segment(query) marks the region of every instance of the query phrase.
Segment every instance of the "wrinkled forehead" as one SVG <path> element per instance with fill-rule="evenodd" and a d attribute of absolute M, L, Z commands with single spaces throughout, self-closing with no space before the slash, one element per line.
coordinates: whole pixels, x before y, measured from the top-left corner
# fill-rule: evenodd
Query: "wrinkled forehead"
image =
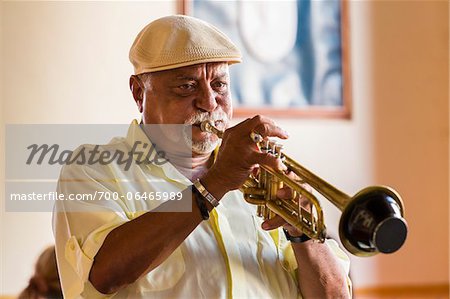
<path fill-rule="evenodd" d="M 227 62 L 213 62 L 211 63 L 204 63 L 183 67 L 151 73 L 153 78 L 158 78 L 185 79 L 190 78 L 194 79 L 198 79 L 205 76 L 210 79 L 219 77 L 222 78 L 229 78 L 229 67 Z"/>

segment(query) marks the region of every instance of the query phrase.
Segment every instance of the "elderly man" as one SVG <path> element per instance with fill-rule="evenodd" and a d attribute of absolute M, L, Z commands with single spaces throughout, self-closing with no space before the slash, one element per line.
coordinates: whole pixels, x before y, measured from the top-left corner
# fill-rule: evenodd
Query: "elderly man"
<path fill-rule="evenodd" d="M 240 52 L 227 37 L 214 27 L 198 19 L 184 16 L 168 16 L 150 23 L 138 35 L 130 51 L 130 58 L 136 72 L 130 79 L 130 88 L 142 118 L 141 124 L 133 122 L 125 138 L 114 139 L 111 143 L 100 147 L 100 151 L 119 151 L 132 153 L 136 143 L 141 151 L 148 152 L 151 141 L 167 155 L 169 163 L 133 163 L 127 170 L 121 165 L 81 165 L 74 163 L 63 168 L 58 185 L 59 193 L 91 193 L 99 191 L 117 194 L 127 194 L 139 192 L 175 192 L 189 201 L 189 211 L 177 211 L 171 201 L 155 204 L 144 202 L 130 202 L 120 197 L 115 200 L 99 200 L 88 202 L 58 202 L 54 215 L 54 226 L 59 269 L 65 297 L 101 298 L 107 296 L 134 298 L 296 298 L 344 298 L 350 296 L 347 278 L 348 260 L 332 240 L 321 244 L 309 239 L 278 216 L 264 222 L 255 216 L 255 206 L 246 204 L 239 189 L 257 165 L 266 165 L 282 172 L 286 167 L 273 155 L 261 152 L 250 137 L 251 132 L 267 137 L 288 138 L 288 134 L 267 118 L 258 115 L 230 128 L 228 123 L 232 115 L 230 88 L 229 64 L 241 62 Z M 175 124 L 193 126 L 189 148 L 192 153 L 188 159 L 178 153 L 178 147 L 169 144 L 184 140 L 167 135 L 168 143 L 156 143 L 157 136 L 148 128 L 148 124 Z M 220 129 L 225 131 L 220 147 L 218 136 L 200 130 L 200 122 L 210 120 Z M 279 196 L 291 196 L 289 189 L 281 189 Z M 92 149 L 91 145 L 84 145 L 77 150 Z M 286 229 L 289 243 L 281 230 L 281 226 Z"/>

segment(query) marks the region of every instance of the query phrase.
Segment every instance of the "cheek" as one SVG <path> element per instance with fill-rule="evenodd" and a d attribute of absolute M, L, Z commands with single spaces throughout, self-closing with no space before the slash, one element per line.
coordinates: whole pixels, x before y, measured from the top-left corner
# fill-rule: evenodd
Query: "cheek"
<path fill-rule="evenodd" d="M 164 113 L 162 113 L 162 108 L 160 104 L 155 99 L 156 97 L 149 94 L 146 94 L 144 98 L 143 105 L 143 114 L 144 122 L 149 124 L 152 123 L 163 123 L 163 117 Z"/>
<path fill-rule="evenodd" d="M 220 105 L 225 113 L 227 114 L 230 119 L 232 116 L 232 110 L 233 110 L 232 106 L 232 102 L 231 95 L 227 95 L 222 99 L 221 100 Z"/>
<path fill-rule="evenodd" d="M 163 116 L 165 123 L 178 124 L 184 124 L 186 120 L 190 118 L 195 112 L 194 105 L 193 107 L 192 101 L 186 100 L 178 101 L 172 101 L 161 107 L 159 111 Z"/>
<path fill-rule="evenodd" d="M 160 123 L 163 121 L 157 116 L 161 114 L 156 113 L 155 109 L 148 108 L 150 107 L 145 105 L 144 106 L 144 107 L 142 115 L 145 125 L 146 124 Z"/>

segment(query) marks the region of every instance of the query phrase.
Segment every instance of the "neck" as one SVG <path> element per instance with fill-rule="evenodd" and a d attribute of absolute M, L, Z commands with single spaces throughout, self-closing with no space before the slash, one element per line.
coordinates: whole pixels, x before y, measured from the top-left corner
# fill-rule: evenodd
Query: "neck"
<path fill-rule="evenodd" d="M 192 154 L 192 157 L 181 157 L 176 155 L 172 155 L 169 153 L 167 153 L 167 157 L 173 166 L 185 176 L 192 181 L 196 180 L 205 174 L 213 162 L 213 156 L 211 153 L 203 154 Z"/>
<path fill-rule="evenodd" d="M 192 181 L 194 181 L 203 176 L 212 164 L 214 160 L 212 152 L 202 154 L 194 153 L 190 154 L 190 149 L 182 147 L 181 148 L 179 142 L 173 142 L 167 139 L 156 139 L 159 141 L 154 144 L 157 149 L 163 151 L 167 160 L 181 173 Z M 157 137 L 164 136 L 164 134 L 156 134 L 156 137 L 152 139 L 150 132 L 147 128 L 143 127 L 141 121 L 141 126 L 145 134 L 146 134 L 153 143 Z"/>

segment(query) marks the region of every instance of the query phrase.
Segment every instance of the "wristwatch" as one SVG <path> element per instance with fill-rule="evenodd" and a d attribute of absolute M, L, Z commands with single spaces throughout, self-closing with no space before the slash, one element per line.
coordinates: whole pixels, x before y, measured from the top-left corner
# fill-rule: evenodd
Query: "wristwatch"
<path fill-rule="evenodd" d="M 203 196 L 195 186 L 196 185 L 190 185 L 189 188 L 191 189 L 192 195 L 194 198 L 199 209 L 203 220 L 208 220 L 209 218 L 209 212 L 205 202 L 206 200 Z"/>
<path fill-rule="evenodd" d="M 284 233 L 286 237 L 286 239 L 292 243 L 303 243 L 309 240 L 311 240 L 312 239 L 305 234 L 300 235 L 302 236 L 291 236 L 286 229 L 283 228 Z"/>

